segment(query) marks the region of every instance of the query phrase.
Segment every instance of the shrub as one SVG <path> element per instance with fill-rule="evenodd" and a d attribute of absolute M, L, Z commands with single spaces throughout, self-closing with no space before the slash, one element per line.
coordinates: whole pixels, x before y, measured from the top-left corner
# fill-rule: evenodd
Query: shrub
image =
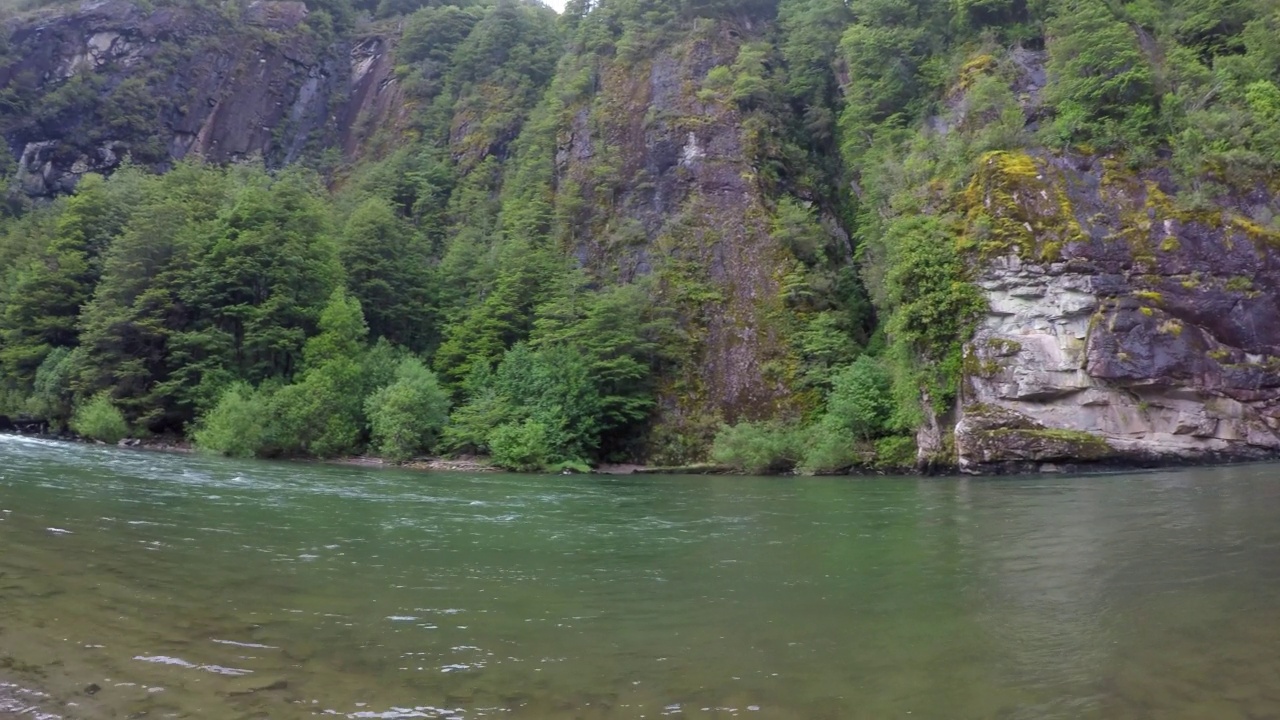
<path fill-rule="evenodd" d="M 534 420 L 530 419 L 520 423 L 508 423 L 498 427 L 490 435 L 488 443 L 492 454 L 491 458 L 494 464 L 500 467 L 519 472 L 533 472 L 545 469 L 550 464 L 552 456 L 550 433 L 545 425 Z"/>
<path fill-rule="evenodd" d="M 889 436 L 877 440 L 875 444 L 876 450 L 875 465 L 882 468 L 910 468 L 915 465 L 917 449 L 914 438 L 910 436 Z"/>
<path fill-rule="evenodd" d="M 396 381 L 372 394 L 366 402 L 365 409 L 369 418 L 372 444 L 376 451 L 391 460 L 404 460 L 434 448 L 440 433 L 448 418 L 449 402 L 448 394 L 440 385 L 435 375 L 418 358 L 403 359 L 396 371 Z"/>
<path fill-rule="evenodd" d="M 489 438 L 494 429 L 508 422 L 512 417 L 515 411 L 507 399 L 492 388 L 486 388 L 481 390 L 466 403 L 454 411 L 443 433 L 443 444 L 449 451 L 461 451 L 484 452 L 489 448 Z"/>
<path fill-rule="evenodd" d="M 268 444 L 269 393 L 255 389 L 246 383 L 240 382 L 232 385 L 223 392 L 214 408 L 200 418 L 192 438 L 199 449 L 233 457 L 252 457 L 263 453 Z"/>
<path fill-rule="evenodd" d="M 781 473 L 794 467 L 802 455 L 800 451 L 800 435 L 795 428 L 778 423 L 760 423 L 744 422 L 730 426 L 724 426 L 713 441 L 711 456 L 714 462 L 732 467 L 737 470 L 753 474 Z"/>
<path fill-rule="evenodd" d="M 104 392 L 95 396 L 87 403 L 77 408 L 71 420 L 71 427 L 74 432 L 84 437 L 113 444 L 129 435 L 129 427 L 122 414 L 112 403 L 108 393 Z"/>
<path fill-rule="evenodd" d="M 840 471 L 859 463 L 861 459 L 855 439 L 848 429 L 828 416 L 821 421 L 806 429 L 805 434 L 808 438 L 799 470 L 805 474 L 820 474 Z"/>
<path fill-rule="evenodd" d="M 268 413 L 275 424 L 269 435 L 270 443 L 284 455 L 308 455 L 316 457 L 334 457 L 355 452 L 359 449 L 364 428 L 361 366 L 353 360 L 338 358 L 304 374 L 301 380 L 285 387 L 272 395 Z"/>
<path fill-rule="evenodd" d="M 891 376 L 876 359 L 863 355 L 850 365 L 837 372 L 833 378 L 833 388 L 828 400 L 827 416 L 833 428 L 842 428 L 859 438 L 868 439 L 885 433 L 894 409 Z"/>
<path fill-rule="evenodd" d="M 27 400 L 26 408 L 31 414 L 48 421 L 51 425 L 64 426 L 72 413 L 71 393 L 69 387 L 71 377 L 77 362 L 77 352 L 64 348 L 55 348 L 46 357 L 35 373 L 32 396 Z"/>

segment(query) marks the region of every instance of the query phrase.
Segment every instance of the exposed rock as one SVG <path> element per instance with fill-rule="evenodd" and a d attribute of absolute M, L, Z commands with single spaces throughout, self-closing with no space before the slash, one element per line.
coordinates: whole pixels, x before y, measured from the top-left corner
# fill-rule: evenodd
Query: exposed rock
<path fill-rule="evenodd" d="M 40 108 L 46 95 L 80 76 L 91 78 L 97 99 L 57 112 L 25 113 L 0 130 L 18 164 L 18 184 L 29 195 L 53 195 L 70 191 L 85 172 L 110 173 L 127 157 L 162 170 L 171 162 L 194 154 L 217 163 L 257 157 L 276 167 L 301 159 L 307 151 L 337 146 L 353 157 L 377 126 L 396 128 L 407 116 L 390 57 L 391 37 L 376 34 L 325 46 L 305 23 L 309 14 L 305 2 L 254 0 L 237 22 L 211 9 L 169 6 L 147 11 L 129 2 L 86 3 L 73 9 L 24 17 L 9 25 L 12 63 L 0 66 L 0 87 L 22 88 Z M 154 104 L 131 109 L 128 128 L 103 120 L 118 90 L 129 83 L 141 83 Z"/>
<path fill-rule="evenodd" d="M 704 299 L 686 306 L 682 322 L 697 344 L 680 370 L 682 391 L 665 393 L 659 403 L 659 425 L 680 438 L 701 437 L 721 419 L 732 421 L 786 416 L 796 397 L 780 369 L 788 365 L 789 346 L 777 322 L 780 288 L 778 267 L 787 252 L 772 235 L 768 224 L 771 202 L 756 179 L 751 135 L 735 102 L 698 93 L 710 69 L 731 64 L 756 30 L 729 22 L 711 22 L 666 48 L 634 61 L 613 60 L 600 68 L 598 86 L 582 106 L 569 108 L 556 158 L 558 185 L 582 196 L 570 221 L 576 229 L 573 252 L 581 263 L 600 275 L 627 282 L 660 268 L 672 294 L 695 293 Z M 681 464 L 698 459 L 698 452 L 655 457 L 658 462 Z"/>
<path fill-rule="evenodd" d="M 1008 246 L 975 262 L 976 278 L 990 306 L 966 352 L 965 408 L 955 430 L 959 466 L 970 471 L 1042 463 L 1109 461 L 1141 462 L 1260 458 L 1280 452 L 1280 235 L 1250 222 L 1241 207 L 1247 202 L 1275 203 L 1265 194 L 1206 212 L 1181 211 L 1165 192 L 1167 178 L 1130 176 L 1104 162 L 1040 158 L 1035 179 L 1005 175 L 976 201 L 999 222 L 1028 227 L 1025 236 L 1004 238 Z M 1100 446 L 1047 434 L 1061 431 L 1093 435 Z M 1060 194 L 1053 209 L 1045 208 L 1041 192 L 1027 192 L 1028 187 Z M 1057 223 L 1058 231 L 1039 230 Z"/>
<path fill-rule="evenodd" d="M 1095 462 L 1115 458 L 1119 455 L 1108 443 L 1096 435 L 1076 430 L 1050 429 L 1026 416 L 999 406 L 970 405 L 964 409 L 964 414 L 954 430 L 959 468 L 966 472 L 1006 472 L 1044 469 L 1050 463 L 1056 470 L 1065 465 Z"/>

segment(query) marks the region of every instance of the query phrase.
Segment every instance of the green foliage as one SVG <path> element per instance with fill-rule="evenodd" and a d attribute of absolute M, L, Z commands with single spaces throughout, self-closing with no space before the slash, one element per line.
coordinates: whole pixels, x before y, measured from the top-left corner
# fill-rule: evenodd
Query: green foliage
<path fill-rule="evenodd" d="M 73 395 L 71 387 L 71 379 L 82 360 L 78 355 L 79 351 L 62 347 L 54 349 L 47 355 L 35 374 L 32 392 L 26 403 L 26 410 L 33 416 L 44 419 L 56 427 L 65 427 L 71 418 L 73 406 Z"/>
<path fill-rule="evenodd" d="M 1101 148 L 1144 144 L 1155 120 L 1155 88 L 1152 70 L 1132 29 L 1114 15 L 1103 0 L 1072 0 L 1063 6 L 1048 30 L 1050 38 L 1048 72 L 1050 82 L 1046 89 L 1046 100 L 1055 107 L 1055 118 L 1048 131 L 1054 140 L 1064 143 L 1092 143 Z"/>
<path fill-rule="evenodd" d="M 592 420 L 606 445 L 617 445 L 647 419 L 654 404 L 654 375 L 666 359 L 663 349 L 675 329 L 671 319 L 652 302 L 650 288 L 640 285 L 624 285 L 597 292 L 588 291 L 581 283 L 583 277 L 571 275 L 567 289 L 538 307 L 532 343 L 535 347 L 560 348 L 562 352 L 571 352 L 582 359 L 598 397 L 598 409 Z"/>
<path fill-rule="evenodd" d="M 449 397 L 430 370 L 417 358 L 404 358 L 397 369 L 395 381 L 373 393 L 365 403 L 370 425 L 371 447 L 382 456 L 395 460 L 404 460 L 416 455 L 432 451 L 448 418 Z"/>
<path fill-rule="evenodd" d="M 850 365 L 842 369 L 834 376 L 832 391 L 828 397 L 826 421 L 860 439 L 868 439 L 879 436 L 888 430 L 894 407 L 891 395 L 892 377 L 876 359 L 863 355 Z"/>
<path fill-rule="evenodd" d="M 160 42 L 144 63 L 105 62 L 64 76 L 7 75 L 0 91 L 0 193 L 0 409 L 66 420 L 77 400 L 103 397 L 138 430 L 194 433 L 202 447 L 237 455 L 335 455 L 372 450 L 397 459 L 440 449 L 493 453 L 507 468 L 541 469 L 638 458 L 659 445 L 683 460 L 700 460 L 719 420 L 745 409 L 712 403 L 739 350 L 707 355 L 710 333 L 751 344 L 768 356 L 754 381 L 793 394 L 784 407 L 747 409 L 764 421 L 725 428 L 715 443 L 717 456 L 744 470 L 834 471 L 871 462 L 890 467 L 915 461 L 909 431 L 953 400 L 961 374 L 961 347 L 983 307 L 965 251 L 1002 246 L 1023 226 L 967 191 L 985 153 L 1025 159 L 1028 173 L 1052 165 L 1035 143 L 1087 154 L 1109 153 L 1134 169 L 1167 165 L 1184 201 L 1211 210 L 1228 190 L 1264 198 L 1280 166 L 1280 13 L 1264 0 L 848 0 L 572 0 L 562 18 L 536 3 L 415 0 L 316 0 L 299 35 L 245 24 L 242 4 L 180 0 L 223 44 L 277 42 L 324 64 L 359 33 L 400 32 L 392 54 L 405 103 L 382 128 L 368 114 L 343 131 L 359 145 L 328 150 L 323 178 L 303 170 L 179 163 L 159 177 L 127 165 L 108 179 L 85 175 L 74 195 L 42 204 L 24 198 L 16 154 L 26 142 L 54 136 L 62 165 L 122 141 L 135 161 L 155 168 L 170 161 L 159 128 L 191 112 L 174 72 L 189 56 L 172 42 Z M 38 48 L 16 35 L 0 39 L 0 71 Z M 1259 229 L 1273 222 L 1274 204 L 1250 201 Z M 1055 229 L 1044 223 L 1031 229 L 1048 252 Z M 680 154 L 691 136 L 705 152 L 696 162 Z M 768 419 L 770 411 L 796 420 L 786 427 Z M 739 240 L 767 232 L 767 246 Z"/>
<path fill-rule="evenodd" d="M 716 436 L 711 451 L 711 458 L 715 462 L 749 474 L 765 474 L 786 471 L 795 466 L 803 456 L 803 442 L 801 434 L 793 427 L 779 422 L 742 422 L 737 424 L 724 426 Z"/>
<path fill-rule="evenodd" d="M 918 406 L 911 398 L 926 398 L 936 408 L 945 408 L 955 394 L 960 375 L 961 345 L 970 335 L 973 322 L 986 305 L 982 295 L 968 280 L 951 232 L 940 218 L 922 215 L 898 217 L 886 228 L 887 266 L 884 277 L 885 307 L 889 314 L 885 329 L 890 340 L 889 357 L 895 365 L 894 382 L 900 424 L 911 427 L 916 423 Z"/>
<path fill-rule="evenodd" d="M 115 406 L 107 393 L 100 393 L 85 403 L 77 407 L 70 422 L 71 429 L 80 436 L 110 444 L 114 444 L 129 435 L 129 426 L 121 412 Z"/>
<path fill-rule="evenodd" d="M 882 468 L 893 469 L 902 469 L 915 467 L 916 461 L 916 453 L 917 449 L 915 439 L 910 436 L 890 436 L 879 439 L 875 444 L 875 465 Z"/>
<path fill-rule="evenodd" d="M 232 385 L 225 390 L 212 410 L 201 418 L 192 436 L 195 445 L 201 450 L 233 457 L 252 457 L 263 452 L 268 445 L 269 429 L 270 396 L 267 392 L 256 390 L 246 383 L 239 382 Z"/>
<path fill-rule="evenodd" d="M 434 303 L 432 278 L 428 254 L 407 223 L 397 215 L 389 203 L 379 198 L 371 198 L 356 208 L 347 222 L 339 255 L 346 270 L 348 288 L 365 310 L 371 335 L 375 338 L 383 338 L 416 351 L 426 350 L 433 339 L 425 332 L 435 324 L 429 312 Z"/>
<path fill-rule="evenodd" d="M 277 450 L 285 454 L 330 457 L 357 452 L 365 428 L 364 401 L 367 391 L 361 359 L 367 331 L 358 301 L 340 288 L 334 292 L 321 314 L 319 322 L 320 333 L 307 341 L 304 351 L 305 370 L 298 381 L 282 388 L 271 396 L 271 414 L 278 425 L 273 438 Z"/>
<path fill-rule="evenodd" d="M 488 443 L 492 453 L 491 458 L 495 465 L 518 472 L 534 472 L 546 469 L 552 464 L 554 456 L 552 434 L 546 425 L 531 418 L 518 422 L 509 422 L 499 426 L 491 432 Z"/>
<path fill-rule="evenodd" d="M 822 474 L 839 472 L 858 464 L 864 459 L 851 432 L 836 419 L 829 415 L 804 430 L 807 440 L 799 471 L 805 474 Z"/>

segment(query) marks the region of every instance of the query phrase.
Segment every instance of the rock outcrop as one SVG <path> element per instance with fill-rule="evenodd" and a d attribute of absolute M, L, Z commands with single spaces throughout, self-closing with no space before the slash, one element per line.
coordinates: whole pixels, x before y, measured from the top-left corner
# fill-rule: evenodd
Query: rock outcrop
<path fill-rule="evenodd" d="M 1135 174 L 1106 159 L 1041 157 L 996 152 L 988 157 L 966 198 L 972 220 L 982 216 L 982 234 L 971 224 L 974 275 L 990 306 L 966 350 L 965 378 L 955 437 L 958 465 L 968 472 L 1020 470 L 1095 462 L 1126 464 L 1260 458 L 1280 453 L 1280 235 L 1250 218 L 1276 212 L 1276 195 L 1263 188 L 1211 207 L 1188 211 L 1173 198 L 1177 188 L 1161 173 Z"/>
<path fill-rule="evenodd" d="M 664 291 L 687 311 L 684 321 L 692 349 L 661 398 L 662 433 L 700 439 L 692 445 L 700 451 L 721 422 L 786 416 L 797 400 L 785 369 L 796 364 L 778 318 L 784 314 L 782 278 L 796 260 L 770 229 L 773 200 L 759 179 L 760 128 L 752 129 L 745 112 L 724 93 L 700 91 L 710 70 L 732 66 L 743 44 L 758 38 L 764 28 L 741 22 L 706 22 L 675 44 L 635 61 L 612 60 L 599 69 L 599 86 L 585 104 L 568 107 L 556 160 L 559 189 L 576 235 L 571 240 L 575 256 L 598 275 L 626 281 L 657 273 Z M 657 461 L 682 465 L 699 457 L 666 452 Z"/>
<path fill-rule="evenodd" d="M 6 113 L 0 131 L 17 165 L 19 185 L 28 195 L 51 195 L 69 191 L 83 173 L 111 171 L 127 157 L 158 169 L 192 154 L 220 163 L 258 156 L 273 166 L 283 166 L 335 146 L 354 156 L 375 127 L 393 127 L 404 118 L 404 104 L 390 58 L 392 38 L 376 34 L 329 42 L 307 24 L 307 5 L 293 0 L 255 0 L 236 18 L 208 9 L 166 6 L 152 11 L 122 0 L 104 0 L 9 21 L 9 52 L 0 57 L 0 87 L 11 90 L 6 100 L 24 104 L 21 112 Z"/>

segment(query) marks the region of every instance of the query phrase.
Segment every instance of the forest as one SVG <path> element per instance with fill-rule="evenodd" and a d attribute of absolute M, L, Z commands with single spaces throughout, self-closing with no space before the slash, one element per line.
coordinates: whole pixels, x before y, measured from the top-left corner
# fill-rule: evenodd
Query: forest
<path fill-rule="evenodd" d="M 310 0 L 303 33 L 321 47 L 375 31 L 391 36 L 409 120 L 374 132 L 360 153 L 344 153 L 317 141 L 292 163 L 262 156 L 231 163 L 172 158 L 149 137 L 176 97 L 163 95 L 165 68 L 114 78 L 107 67 L 52 80 L 24 78 L 0 89 L 0 184 L 0 414 L 37 417 L 104 443 L 142 436 L 189 438 L 200 450 L 245 457 L 482 455 L 513 471 L 584 469 L 603 462 L 719 463 L 750 472 L 838 472 L 853 467 L 905 467 L 917 464 L 916 430 L 955 402 L 966 360 L 962 349 L 984 304 L 970 277 L 974 264 L 1020 239 L 1022 230 L 975 205 L 970 194 L 985 166 L 1035 175 L 1029 156 L 1103 157 L 1129 173 L 1158 168 L 1176 181 L 1178 211 L 1194 214 L 1250 191 L 1276 194 L 1280 154 L 1280 8 L 1265 0 L 572 0 L 562 14 L 525 0 Z M 18 165 L 23 145 L 49 128 L 72 122 L 84 130 L 63 144 L 121 140 L 130 157 L 107 176 L 86 173 L 70 193 L 42 198 L 24 192 Z M 740 160 L 722 182 L 748 196 L 745 213 L 731 213 L 702 185 L 653 212 L 702 147 L 691 143 L 659 173 L 630 160 L 657 152 L 638 128 L 664 124 L 679 138 L 725 129 Z M 671 81 L 685 114 L 630 108 L 619 88 L 670 63 L 701 64 L 698 83 Z M 750 331 L 758 361 L 745 384 L 772 388 L 757 401 L 719 402 L 719 379 L 732 373 L 707 348 Z M 710 259 L 738 235 L 707 240 L 705 225 L 731 226 L 739 217 L 764 251 L 740 265 Z M 249 32 L 231 0 L 137 0 L 142 8 L 181 4 L 218 14 L 222 34 Z M 31 13 L 60 12 L 64 5 L 28 0 L 4 12 L 10 30 Z M 26 52 L 16 37 L 0 38 L 0 69 Z M 1247 222 L 1273 233 L 1280 223 L 1261 212 Z M 737 315 L 745 288 L 753 288 L 750 315 Z M 595 143 L 587 153 L 574 144 L 588 130 Z"/>

